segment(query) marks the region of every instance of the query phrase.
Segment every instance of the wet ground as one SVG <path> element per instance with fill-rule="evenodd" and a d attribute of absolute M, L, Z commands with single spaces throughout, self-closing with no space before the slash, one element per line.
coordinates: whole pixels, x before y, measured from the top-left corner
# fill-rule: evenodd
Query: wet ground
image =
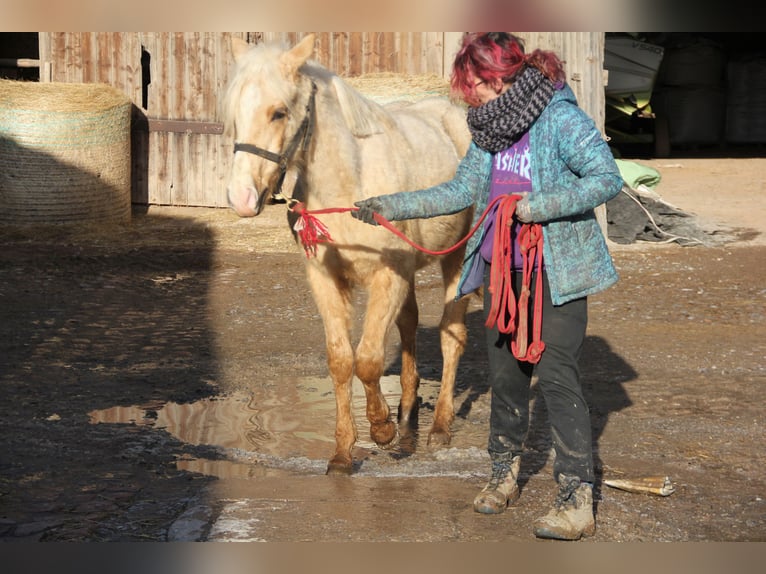
<path fill-rule="evenodd" d="M 459 370 L 453 443 L 447 448 L 430 451 L 420 439 L 414 453 L 378 450 L 367 438 L 360 387 L 356 387 L 356 410 L 361 439 L 356 450 L 357 472 L 351 477 L 326 477 L 323 472 L 333 447 L 334 401 L 325 363 L 322 327 L 303 275 L 303 255 L 287 231 L 283 206 L 272 206 L 256 220 L 241 220 L 228 210 L 155 208 L 135 214 L 129 227 L 0 229 L 0 434 L 0 541 L 532 541 L 531 522 L 546 510 L 555 496 L 545 409 L 533 394 L 533 419 L 521 473 L 522 496 L 517 505 L 501 516 L 479 516 L 470 503 L 486 479 L 488 460 L 485 449 L 489 400 L 481 340 L 482 323 L 477 302 L 472 303 L 468 319 L 471 339 Z M 676 205 L 697 214 L 711 234 L 710 245 L 693 247 L 652 244 L 614 246 L 613 255 L 622 278 L 618 286 L 591 298 L 589 331 L 581 370 L 592 412 L 597 469 L 597 533 L 590 541 L 766 541 L 766 503 L 764 405 L 766 401 L 765 228 L 762 218 L 764 160 L 654 161 L 664 174 L 659 192 Z M 420 273 L 420 430 L 427 432 L 441 368 L 437 330 L 441 292 L 435 268 Z M 676 491 L 666 497 L 630 493 L 605 486 L 603 479 L 668 475 Z M 396 336 L 392 338 L 383 386 L 393 407 L 397 401 Z M 726 186 L 731 190 L 725 201 L 715 195 Z"/>

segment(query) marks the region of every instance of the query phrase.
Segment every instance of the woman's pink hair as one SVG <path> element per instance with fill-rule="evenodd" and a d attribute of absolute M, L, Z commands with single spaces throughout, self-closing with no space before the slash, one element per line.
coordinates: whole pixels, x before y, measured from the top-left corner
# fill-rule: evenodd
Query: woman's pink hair
<path fill-rule="evenodd" d="M 537 49 L 529 54 L 525 54 L 523 40 L 509 32 L 464 33 L 461 47 L 455 58 L 451 78 L 451 90 L 453 94 L 460 97 L 470 105 L 479 105 L 475 93 L 475 82 L 479 80 L 487 82 L 498 78 L 505 82 L 510 82 L 527 65 L 536 67 L 541 73 L 554 82 L 563 82 L 565 78 L 563 63 L 554 52 Z"/>

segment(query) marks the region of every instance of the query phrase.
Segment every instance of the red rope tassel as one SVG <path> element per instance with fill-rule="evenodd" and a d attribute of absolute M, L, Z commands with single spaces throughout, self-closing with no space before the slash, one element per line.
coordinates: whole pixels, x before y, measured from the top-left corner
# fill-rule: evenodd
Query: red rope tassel
<path fill-rule="evenodd" d="M 332 238 L 327 228 L 313 213 L 335 211 L 333 210 L 325 210 L 310 212 L 305 208 L 305 204 L 301 202 L 297 202 L 289 209 L 300 216 L 293 227 L 298 236 L 307 258 L 316 256 L 318 243 L 331 242 Z"/>

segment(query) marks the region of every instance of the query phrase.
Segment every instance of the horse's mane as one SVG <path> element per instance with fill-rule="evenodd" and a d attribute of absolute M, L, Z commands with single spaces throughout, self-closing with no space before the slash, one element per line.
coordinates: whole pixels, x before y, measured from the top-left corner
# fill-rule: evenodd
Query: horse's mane
<path fill-rule="evenodd" d="M 242 95 L 243 90 L 250 78 L 260 74 L 268 76 L 278 73 L 278 56 L 285 48 L 275 44 L 258 44 L 245 53 L 236 63 L 233 72 L 225 89 L 220 108 L 220 114 L 224 124 L 224 135 L 231 135 L 233 131 L 233 123 Z"/>
<path fill-rule="evenodd" d="M 320 92 L 319 96 L 334 96 L 338 104 L 343 121 L 353 135 L 362 138 L 391 129 L 395 123 L 390 113 L 381 105 L 365 97 L 337 75 L 313 60 L 309 60 L 299 69 L 302 74 L 316 83 Z M 234 73 L 225 90 L 220 111 L 224 126 L 224 134 L 232 134 L 235 112 L 238 108 L 242 92 L 249 79 L 257 76 L 278 78 L 280 73 L 279 58 L 285 48 L 277 44 L 259 44 L 250 49 L 237 63 Z M 279 95 L 288 101 L 288 83 L 276 82 L 274 87 L 284 86 L 284 93 Z"/>
<path fill-rule="evenodd" d="M 394 122 L 390 113 L 381 105 L 365 97 L 337 75 L 333 75 L 331 83 L 336 95 L 344 121 L 354 136 L 359 137 L 367 137 L 394 127 Z"/>

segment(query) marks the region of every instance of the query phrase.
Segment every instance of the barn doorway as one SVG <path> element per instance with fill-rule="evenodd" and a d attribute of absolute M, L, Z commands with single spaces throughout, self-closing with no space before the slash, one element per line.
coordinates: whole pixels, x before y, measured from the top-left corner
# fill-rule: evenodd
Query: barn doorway
<path fill-rule="evenodd" d="M 0 78 L 6 79 L 28 81 L 40 81 L 39 38 L 38 32 L 11 32 L 0 34 Z"/>

